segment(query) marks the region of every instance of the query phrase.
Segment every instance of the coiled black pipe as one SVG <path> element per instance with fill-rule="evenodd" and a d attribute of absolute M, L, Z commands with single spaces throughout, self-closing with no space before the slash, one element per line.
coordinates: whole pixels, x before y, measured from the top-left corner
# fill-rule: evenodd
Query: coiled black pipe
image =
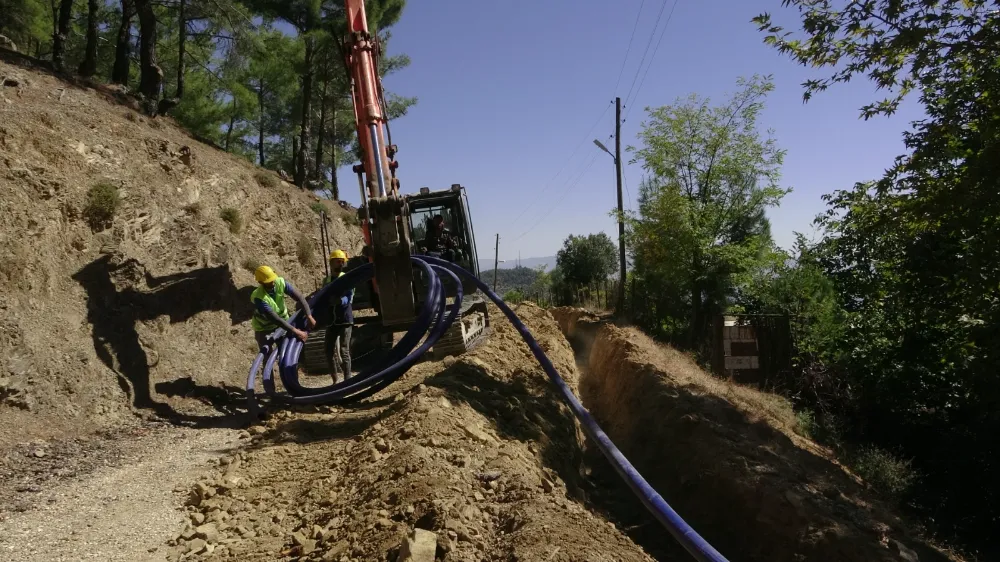
<path fill-rule="evenodd" d="M 429 256 L 412 256 L 413 264 L 423 272 L 427 281 L 427 290 L 422 308 L 414 325 L 382 361 L 349 380 L 323 388 L 307 388 L 298 384 L 297 365 L 303 343 L 279 330 L 272 334 L 271 341 L 277 343 L 257 355 L 251 367 L 247 385 L 247 394 L 250 411 L 255 415 L 257 407 L 254 389 L 258 370 L 264 365 L 263 386 L 268 394 L 279 401 L 296 404 L 328 404 L 350 402 L 373 395 L 399 378 L 434 344 L 455 320 L 461 308 L 463 294 L 460 276 L 472 280 L 500 309 L 516 328 L 587 433 L 619 474 L 651 513 L 698 562 L 728 562 L 725 558 L 684 521 L 650 485 L 617 448 L 561 377 L 521 320 L 488 286 L 469 272 L 450 262 Z M 331 296 L 340 296 L 360 282 L 370 279 L 374 273 L 373 265 L 367 264 L 342 276 L 310 297 L 310 307 L 324 305 Z M 458 288 L 455 301 L 446 317 L 446 295 L 439 273 L 443 273 Z M 279 366 L 279 375 L 288 394 L 277 393 L 271 375 L 276 360 Z M 299 311 L 289 322 L 298 329 L 304 328 L 304 319 Z M 415 347 L 424 334 L 428 334 L 422 345 Z"/>

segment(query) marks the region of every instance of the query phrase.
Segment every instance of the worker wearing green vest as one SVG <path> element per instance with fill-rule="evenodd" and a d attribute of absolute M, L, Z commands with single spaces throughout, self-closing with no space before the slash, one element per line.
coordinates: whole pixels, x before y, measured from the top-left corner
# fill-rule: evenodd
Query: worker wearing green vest
<path fill-rule="evenodd" d="M 353 322 L 353 315 L 352 306 L 354 291 L 353 287 L 345 294 L 340 296 L 334 295 L 330 305 L 331 320 L 326 332 L 325 341 L 326 355 L 331 374 L 336 384 L 352 377 L 350 345 Z M 324 279 L 324 286 L 345 274 L 343 270 L 347 260 L 347 255 L 342 249 L 336 249 L 329 255 L 330 275 Z"/>
<path fill-rule="evenodd" d="M 305 331 L 294 328 L 286 321 L 291 317 L 283 297 L 287 294 L 297 301 L 307 320 L 307 326 L 310 330 L 317 325 L 306 300 L 291 284 L 274 272 L 272 268 L 266 265 L 260 265 L 255 272 L 255 278 L 259 285 L 251 294 L 251 302 L 255 305 L 251 323 L 255 333 L 255 340 L 262 351 L 266 345 L 266 337 L 278 328 L 282 328 L 305 343 L 308 335 Z"/>

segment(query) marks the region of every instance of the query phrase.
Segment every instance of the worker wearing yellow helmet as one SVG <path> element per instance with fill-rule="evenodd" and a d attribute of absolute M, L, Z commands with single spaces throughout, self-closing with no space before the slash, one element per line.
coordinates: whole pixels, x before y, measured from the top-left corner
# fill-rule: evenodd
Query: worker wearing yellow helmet
<path fill-rule="evenodd" d="M 316 324 L 307 301 L 289 282 L 276 274 L 272 268 L 266 265 L 261 265 L 255 271 L 255 276 L 258 286 L 251 294 L 251 301 L 254 305 L 254 312 L 251 320 L 251 324 L 255 332 L 255 339 L 261 351 L 265 347 L 267 335 L 280 327 L 304 342 L 308 336 L 305 331 L 294 328 L 287 321 L 290 317 L 284 298 L 286 294 L 298 302 L 300 308 L 306 316 L 308 329 L 312 329 Z"/>
<path fill-rule="evenodd" d="M 330 306 L 330 313 L 331 321 L 326 331 L 325 342 L 326 355 L 331 374 L 336 384 L 352 377 L 350 350 L 350 344 L 353 325 L 353 315 L 352 306 L 354 291 L 353 287 L 343 295 L 331 295 Z M 334 249 L 329 256 L 330 274 L 324 280 L 324 286 L 345 274 L 344 269 L 347 259 L 347 255 L 342 249 Z"/>

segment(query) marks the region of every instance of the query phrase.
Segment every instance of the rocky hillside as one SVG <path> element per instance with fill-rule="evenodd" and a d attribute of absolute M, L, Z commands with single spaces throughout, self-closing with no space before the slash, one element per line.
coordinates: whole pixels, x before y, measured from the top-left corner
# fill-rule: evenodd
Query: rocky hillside
<path fill-rule="evenodd" d="M 16 440 L 83 434 L 133 418 L 130 402 L 140 411 L 176 415 L 195 424 L 225 405 L 228 394 L 238 391 L 255 348 L 249 323 L 252 268 L 266 262 L 306 292 L 317 288 L 323 262 L 317 247 L 320 200 L 242 159 L 194 140 L 167 118 L 150 119 L 135 112 L 115 90 L 65 82 L 41 70 L 0 58 L 0 277 L 0 405 L 1 445 Z M 352 253 L 360 250 L 360 234 L 347 212 L 330 203 L 332 240 Z"/>

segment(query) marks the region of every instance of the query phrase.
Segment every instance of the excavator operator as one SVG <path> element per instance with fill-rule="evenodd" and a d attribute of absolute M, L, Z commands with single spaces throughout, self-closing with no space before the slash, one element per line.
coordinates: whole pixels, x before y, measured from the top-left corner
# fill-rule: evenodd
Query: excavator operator
<path fill-rule="evenodd" d="M 439 214 L 434 216 L 428 231 L 426 238 L 426 250 L 428 254 L 437 255 L 450 262 L 454 262 L 456 257 L 456 243 L 450 232 L 446 227 L 443 216 Z"/>

